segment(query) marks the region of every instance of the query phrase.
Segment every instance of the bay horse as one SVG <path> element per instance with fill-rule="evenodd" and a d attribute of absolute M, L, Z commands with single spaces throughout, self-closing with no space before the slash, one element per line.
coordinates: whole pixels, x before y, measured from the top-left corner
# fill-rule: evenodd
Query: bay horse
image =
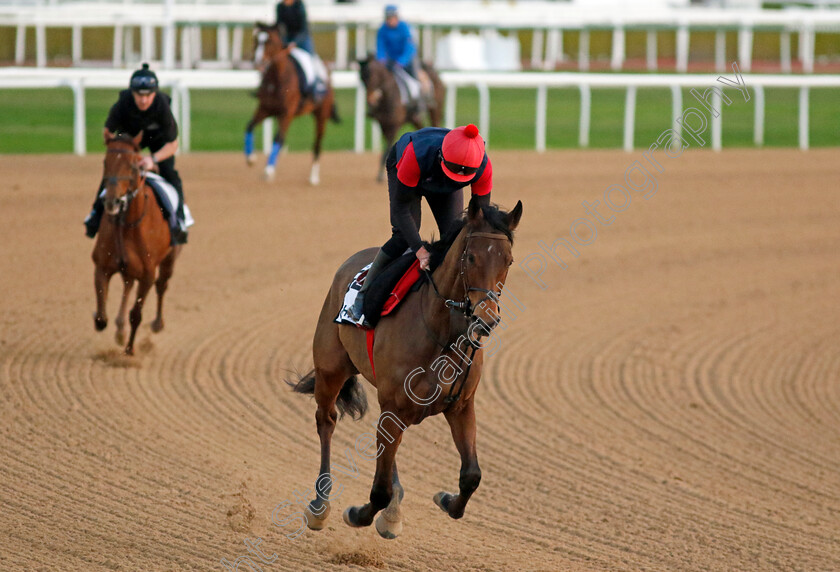
<path fill-rule="evenodd" d="M 332 485 L 329 450 L 338 412 L 360 418 L 367 410 L 367 399 L 356 375 L 360 373 L 376 388 L 382 413 L 377 424 L 377 439 L 367 433 L 367 444 L 359 453 L 375 451 L 376 469 L 368 504 L 347 508 L 342 517 L 352 527 L 369 526 L 379 511 L 386 509 L 376 521 L 376 529 L 383 538 L 394 538 L 403 530 L 399 505 L 404 493 L 398 477 L 395 458 L 404 430 L 430 416 L 444 413 L 461 459 L 458 494 L 439 492 L 433 502 L 455 520 L 462 517 L 470 496 L 477 489 L 481 476 L 475 448 L 476 428 L 474 398 L 481 375 L 483 360 L 480 337 L 488 334 L 501 321 L 499 297 L 512 261 L 513 233 L 522 215 L 521 201 L 508 214 L 494 206 L 481 207 L 473 198 L 465 216 L 431 247 L 433 272 L 422 286 L 405 300 L 396 312 L 378 321 L 369 360 L 365 330 L 332 321 L 339 311 L 348 285 L 358 271 L 373 259 L 378 249 L 366 249 L 351 256 L 338 268 L 320 314 L 313 342 L 314 369 L 291 384 L 297 393 L 314 394 L 317 405 L 315 418 L 321 446 L 320 474 L 316 481 L 317 496 L 307 506 L 304 513 L 310 529 L 321 530 L 329 514 Z M 439 383 L 449 386 L 448 395 L 439 387 Z"/>
<path fill-rule="evenodd" d="M 358 61 L 360 68 L 360 77 L 366 89 L 367 114 L 379 123 L 385 142 L 385 148 L 382 154 L 377 178 L 380 182 L 384 180 L 386 155 L 395 142 L 400 129 L 405 123 L 410 123 L 417 129 L 424 127 L 424 119 L 420 114 L 409 109 L 402 101 L 398 84 L 394 74 L 372 54 L 368 54 L 367 59 Z M 423 87 L 425 106 L 428 111 L 430 126 L 440 127 L 444 102 L 445 88 L 436 71 L 431 64 L 422 61 L 419 73 Z"/>
<path fill-rule="evenodd" d="M 138 282 L 135 301 L 129 316 L 131 329 L 125 353 L 133 356 L 136 331 L 141 322 L 143 305 L 153 284 L 157 291 L 157 315 L 152 324 L 152 330 L 159 333 L 164 327 L 162 312 L 163 297 L 174 269 L 174 263 L 183 245 L 171 246 L 170 228 L 139 166 L 142 158 L 139 147 L 143 132 L 133 138 L 121 133 L 107 140 L 103 177 L 105 187 L 104 214 L 92 255 L 95 268 L 94 276 L 97 306 L 94 316 L 94 324 L 97 331 L 103 331 L 107 325 L 106 303 L 110 279 L 116 272 L 122 275 L 124 288 L 119 312 L 115 322 L 117 327 L 116 340 L 121 346 L 125 341 L 125 319 L 128 302 L 134 282 Z"/>
<path fill-rule="evenodd" d="M 332 86 L 327 81 L 327 91 L 319 103 L 312 97 L 303 95 L 298 74 L 290 53 L 294 45 L 284 46 L 280 28 L 257 22 L 254 31 L 254 47 L 255 63 L 262 72 L 261 82 L 257 91 L 258 107 L 246 127 L 245 140 L 245 152 L 248 165 L 252 165 L 255 160 L 253 134 L 254 127 L 269 117 L 277 117 L 278 129 L 264 172 L 264 179 L 273 180 L 277 156 L 282 148 L 287 130 L 295 117 L 311 114 L 315 117 L 315 139 L 313 149 L 313 161 L 310 174 L 310 184 L 315 185 L 320 183 L 319 162 L 322 141 L 328 120 L 340 122 L 335 105 L 335 96 Z"/>

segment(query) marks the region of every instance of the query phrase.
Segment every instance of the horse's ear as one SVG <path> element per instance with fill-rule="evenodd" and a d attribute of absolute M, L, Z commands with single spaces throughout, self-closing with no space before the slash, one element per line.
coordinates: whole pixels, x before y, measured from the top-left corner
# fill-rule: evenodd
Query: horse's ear
<path fill-rule="evenodd" d="M 142 129 L 132 140 L 135 146 L 135 147 L 139 148 L 144 133 Z"/>
<path fill-rule="evenodd" d="M 468 214 L 467 218 L 470 223 L 475 225 L 479 223 L 484 219 L 484 215 L 480 205 L 478 201 L 477 197 L 473 196 L 470 201 L 468 208 Z"/>
<path fill-rule="evenodd" d="M 508 213 L 507 218 L 507 225 L 510 231 L 515 230 L 518 225 L 520 221 L 523 209 L 521 201 L 518 201 L 515 207 Z"/>

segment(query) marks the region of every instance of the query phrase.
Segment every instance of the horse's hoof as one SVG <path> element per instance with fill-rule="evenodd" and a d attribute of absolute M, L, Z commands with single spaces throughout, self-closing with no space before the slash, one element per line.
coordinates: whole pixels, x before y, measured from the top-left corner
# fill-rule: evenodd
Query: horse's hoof
<path fill-rule="evenodd" d="M 134 356 L 134 351 L 133 347 L 126 347 L 125 351 L 125 355 L 130 356 Z"/>
<path fill-rule="evenodd" d="M 252 166 L 255 163 L 256 159 L 256 155 L 252 153 L 253 154 L 246 155 L 246 162 L 248 166 Z"/>
<path fill-rule="evenodd" d="M 266 181 L 273 181 L 275 173 L 275 168 L 272 166 L 270 166 L 265 168 L 263 175 L 263 179 Z"/>
<path fill-rule="evenodd" d="M 449 506 L 452 500 L 454 495 L 444 492 L 438 492 L 433 498 L 434 503 L 442 510 L 448 514 L 449 512 Z"/>
<path fill-rule="evenodd" d="M 94 313 L 94 319 L 95 327 L 96 331 L 103 331 L 107 326 L 107 318 L 103 318 L 99 317 Z"/>
<path fill-rule="evenodd" d="M 344 521 L 349 527 L 359 528 L 363 526 L 357 523 L 353 515 L 354 509 L 358 513 L 357 507 L 350 507 L 344 511 L 342 517 Z"/>
<path fill-rule="evenodd" d="M 122 330 L 117 330 L 115 334 L 115 340 L 117 344 L 118 345 L 122 346 L 126 343 L 126 339 L 125 332 Z"/>
<path fill-rule="evenodd" d="M 394 539 L 402 533 L 403 528 L 402 517 L 399 505 L 400 498 L 396 493 L 390 504 L 377 518 L 375 522 L 376 529 L 380 536 L 386 539 Z"/>
<path fill-rule="evenodd" d="M 384 514 L 378 517 L 375 522 L 375 526 L 377 531 L 382 538 L 391 540 L 397 538 L 402 533 L 403 527 L 402 521 L 392 522 L 388 521 Z"/>
<path fill-rule="evenodd" d="M 304 512 L 307 522 L 307 526 L 312 530 L 321 530 L 325 527 L 327 519 L 330 513 L 330 505 L 328 502 L 324 502 L 325 510 L 319 515 L 315 514 L 311 509 L 312 501 L 305 508 Z"/>
<path fill-rule="evenodd" d="M 164 328 L 164 324 L 162 320 L 157 320 L 156 318 L 151 324 L 151 328 L 152 332 L 157 333 L 163 330 Z"/>

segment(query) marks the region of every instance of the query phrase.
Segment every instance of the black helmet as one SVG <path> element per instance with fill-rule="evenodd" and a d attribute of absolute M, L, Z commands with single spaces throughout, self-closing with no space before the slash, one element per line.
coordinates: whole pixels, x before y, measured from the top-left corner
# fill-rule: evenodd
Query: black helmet
<path fill-rule="evenodd" d="M 141 94 L 146 94 L 156 92 L 158 88 L 158 80 L 156 74 L 149 69 L 148 63 L 143 63 L 141 69 L 134 72 L 131 77 L 130 82 L 130 90 Z"/>

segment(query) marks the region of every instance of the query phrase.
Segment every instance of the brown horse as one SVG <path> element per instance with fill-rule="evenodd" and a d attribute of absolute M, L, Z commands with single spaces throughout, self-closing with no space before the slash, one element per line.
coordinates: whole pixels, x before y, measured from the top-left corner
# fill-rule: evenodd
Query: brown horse
<path fill-rule="evenodd" d="M 379 123 L 386 145 L 381 158 L 377 179 L 380 183 L 384 179 L 386 155 L 395 142 L 397 134 L 404 124 L 411 123 L 417 130 L 423 127 L 423 118 L 415 109 L 410 109 L 403 103 L 395 75 L 370 53 L 366 60 L 359 60 L 361 80 L 366 87 L 368 115 Z M 424 104 L 429 113 L 430 126 L 440 126 L 445 92 L 445 88 L 439 76 L 431 64 L 423 62 L 419 74 L 423 90 Z"/>
<path fill-rule="evenodd" d="M 339 312 L 347 286 L 357 271 L 372 260 L 378 249 L 366 249 L 352 256 L 338 269 L 320 314 L 313 345 L 314 370 L 294 384 L 295 392 L 313 393 L 317 403 L 316 422 L 321 445 L 320 475 L 316 481 L 316 498 L 308 504 L 305 513 L 308 527 L 320 531 L 329 513 L 332 485 L 330 470 L 330 443 L 339 412 L 361 417 L 367 409 L 366 397 L 355 375 L 360 373 L 376 387 L 382 414 L 379 419 L 375 447 L 373 435 L 367 434 L 367 447 L 357 445 L 360 454 L 377 460 L 369 504 L 348 508 L 342 518 L 352 527 L 369 526 L 378 512 L 387 509 L 376 521 L 377 532 L 385 538 L 395 538 L 402 529 L 399 505 L 404 492 L 398 478 L 395 457 L 404 429 L 430 416 L 444 413 L 461 459 L 459 494 L 437 493 L 433 501 L 452 518 L 461 518 L 468 500 L 478 486 L 481 474 L 476 456 L 474 396 L 481 376 L 483 357 L 481 335 L 488 336 L 501 319 L 499 297 L 512 261 L 512 234 L 522 215 L 521 201 L 509 214 L 493 206 L 482 207 L 472 200 L 466 217 L 431 247 L 434 273 L 394 314 L 382 318 L 376 325 L 372 364 L 368 357 L 365 331 L 353 326 L 336 324 L 332 320 Z"/>
<path fill-rule="evenodd" d="M 123 134 L 107 140 L 103 179 L 106 191 L 104 202 L 105 216 L 102 221 L 92 255 L 95 266 L 95 284 L 97 308 L 94 318 L 96 331 L 103 331 L 107 325 L 106 303 L 110 278 L 118 272 L 123 277 L 124 290 L 116 323 L 117 327 L 116 340 L 121 346 L 125 341 L 125 318 L 128 302 L 134 282 L 138 281 L 135 303 L 130 313 L 131 330 L 125 353 L 133 356 L 136 331 L 142 320 L 142 308 L 151 287 L 155 283 L 158 298 L 157 315 L 151 328 L 155 333 L 163 329 L 162 305 L 169 278 L 173 273 L 175 260 L 182 246 L 170 246 L 170 229 L 139 167 L 141 156 L 139 146 L 143 132 L 132 138 Z"/>
<path fill-rule="evenodd" d="M 293 119 L 301 115 L 313 114 L 315 121 L 315 140 L 313 150 L 313 162 L 310 175 L 310 183 L 316 185 L 320 183 L 319 168 L 319 159 L 322 141 L 328 120 L 340 121 L 335 106 L 334 92 L 328 81 L 326 92 L 321 100 L 316 102 L 313 96 L 305 96 L 302 92 L 299 77 L 290 53 L 294 45 L 284 46 L 278 27 L 256 22 L 254 33 L 254 46 L 255 62 L 260 69 L 264 68 L 260 85 L 257 93 L 258 107 L 246 128 L 245 141 L 246 162 L 250 165 L 255 161 L 253 135 L 254 127 L 269 117 L 277 117 L 278 129 L 264 172 L 266 180 L 273 179 L 278 155 L 284 143 L 285 135 Z"/>

